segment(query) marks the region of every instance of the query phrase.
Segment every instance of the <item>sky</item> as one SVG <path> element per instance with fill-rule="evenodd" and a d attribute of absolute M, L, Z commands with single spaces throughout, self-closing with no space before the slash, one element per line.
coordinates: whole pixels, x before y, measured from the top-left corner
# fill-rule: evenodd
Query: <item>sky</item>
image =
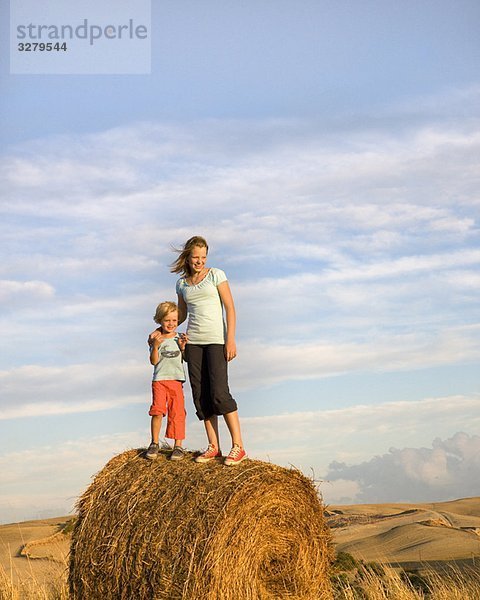
<path fill-rule="evenodd" d="M 192 235 L 205 235 L 210 247 L 208 264 L 225 270 L 236 303 L 238 356 L 230 365 L 230 388 L 238 403 L 246 450 L 250 457 L 296 467 L 315 479 L 326 504 L 438 501 L 480 495 L 480 312 L 479 308 L 480 6 L 477 1 L 305 0 L 152 0 L 150 74 L 14 74 L 8 65 L 9 3 L 0 1 L 1 234 L 0 291 L 0 523 L 69 514 L 96 472 L 115 454 L 149 444 L 150 367 L 146 342 L 157 303 L 175 299 L 175 277 L 169 270 L 176 248 Z M 187 448 L 198 449 L 207 446 L 202 424 L 196 419 L 187 382 Z M 222 423 L 223 451 L 229 450 L 229 437 Z"/>

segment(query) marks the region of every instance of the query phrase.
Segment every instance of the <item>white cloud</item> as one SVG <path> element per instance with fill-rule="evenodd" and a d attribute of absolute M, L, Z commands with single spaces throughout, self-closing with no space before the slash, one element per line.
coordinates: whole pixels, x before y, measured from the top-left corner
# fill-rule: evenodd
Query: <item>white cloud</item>
<path fill-rule="evenodd" d="M 412 255 L 392 260 L 364 265 L 357 265 L 348 272 L 332 272 L 327 275 L 327 279 L 344 281 L 349 279 L 352 280 L 371 280 L 396 277 L 404 275 L 410 276 L 418 272 L 423 272 L 440 271 L 466 265 L 478 265 L 480 262 L 480 251 L 474 250 L 464 250 L 446 254 L 435 254 L 427 256 Z"/>
<path fill-rule="evenodd" d="M 95 473 L 114 455 L 131 447 L 144 445 L 145 440 L 137 433 L 107 435 L 77 439 L 54 446 L 44 446 L 29 450 L 20 450 L 0 455 L 0 469 L 2 481 L 2 500 L 0 504 L 0 522 L 23 520 L 31 518 L 40 518 L 48 513 L 48 516 L 59 516 L 71 513 L 77 499 L 90 482 Z M 60 511 L 52 515 L 52 510 Z"/>
<path fill-rule="evenodd" d="M 244 423 L 250 430 L 254 443 L 260 444 L 264 439 L 267 446 L 277 437 L 279 431 L 286 431 L 294 444 L 304 436 L 316 441 L 316 447 L 325 447 L 329 452 L 338 445 L 342 446 L 345 439 L 351 436 L 362 434 L 366 439 L 374 434 L 382 438 L 382 445 L 393 434 L 398 435 L 399 440 L 404 439 L 409 435 L 416 434 L 427 426 L 437 430 L 446 424 L 456 428 L 467 415 L 467 421 L 474 430 L 480 423 L 480 415 L 477 410 L 480 398 L 477 394 L 470 396 L 452 396 L 429 398 L 413 401 L 400 401 L 369 405 L 358 405 L 335 409 L 308 411 L 293 411 L 275 415 L 243 418 Z M 358 444 L 358 452 L 364 452 Z M 345 452 L 352 452 L 345 446 Z M 362 455 L 357 453 L 357 459 Z"/>
<path fill-rule="evenodd" d="M 478 412 L 478 396 L 466 397 L 453 396 L 441 398 L 429 398 L 417 401 L 406 401 L 390 402 L 379 405 L 359 405 L 336 409 L 301 412 L 293 412 L 265 417 L 251 417 L 242 419 L 249 447 L 256 456 L 286 465 L 292 463 L 306 471 L 313 468 L 316 474 L 327 480 L 334 479 L 325 476 L 332 461 L 353 463 L 370 458 L 373 453 L 381 453 L 393 444 L 410 443 L 414 444 L 439 432 L 449 432 L 463 426 L 467 421 L 470 430 L 475 431 L 480 424 Z"/>
<path fill-rule="evenodd" d="M 421 128 L 407 135 L 362 131 L 352 133 L 347 144 L 338 136 L 326 135 L 312 123 L 290 123 L 234 122 L 216 121 L 169 127 L 153 123 L 138 124 L 88 136 L 42 140 L 42 154 L 38 153 L 36 144 L 26 145 L 21 157 L 11 156 L 4 170 L 5 184 L 17 197 L 9 209 L 27 214 L 45 214 L 74 215 L 86 219 L 118 222 L 118 216 L 137 222 L 141 211 L 165 206 L 168 201 L 181 215 L 186 214 L 183 206 L 220 207 L 224 216 L 238 214 L 238 209 L 262 214 L 279 206 L 291 213 L 300 208 L 293 198 L 313 207 L 317 202 L 338 215 L 343 204 L 367 204 L 367 209 L 357 208 L 357 218 L 376 226 L 388 224 L 370 205 L 392 203 L 402 206 L 431 206 L 432 213 L 439 204 L 435 193 L 439 178 L 444 186 L 451 171 L 470 177 L 469 166 L 474 164 L 474 149 L 480 145 L 480 135 L 474 130 L 462 131 L 440 126 Z M 75 195 L 75 202 L 65 202 L 62 196 L 51 192 L 66 188 Z M 411 195 L 428 178 L 433 190 L 422 189 L 422 195 Z M 35 187 L 35 199 L 21 192 L 25 185 Z M 431 173 L 440 166 L 444 167 L 431 182 Z M 258 141 L 255 146 L 244 141 L 249 137 Z M 449 189 L 463 182 L 451 179 Z M 459 157 L 459 150 L 464 150 L 468 155 Z M 236 143 L 225 140 L 228 133 Z M 368 188 L 370 199 L 364 196 Z M 438 207 L 435 214 L 442 215 Z"/>
<path fill-rule="evenodd" d="M 357 486 L 357 490 L 352 497 L 353 502 L 375 503 L 390 502 L 415 502 L 445 500 L 478 495 L 478 482 L 480 478 L 480 436 L 458 432 L 447 440 L 435 439 L 431 448 L 391 448 L 388 453 L 373 458 L 367 461 L 354 465 L 336 462 L 331 463 L 326 479 L 333 481 L 341 481 L 343 487 L 348 480 Z"/>
<path fill-rule="evenodd" d="M 44 302 L 53 298 L 55 294 L 55 290 L 53 286 L 43 281 L 28 281 L 0 280 L 0 304 L 8 308 L 12 306 L 36 306 L 38 302 Z"/>
<path fill-rule="evenodd" d="M 239 347 L 238 363 L 232 367 L 232 380 L 240 387 L 251 387 L 274 384 L 282 381 L 312 379 L 354 372 L 383 372 L 423 368 L 478 360 L 480 356 L 480 347 L 478 337 L 478 327 L 444 330 L 441 334 L 425 335 L 412 333 L 401 335 L 391 334 L 387 336 L 348 342 L 298 342 L 294 339 L 288 345 L 284 341 L 273 344 L 251 342 Z M 287 334 L 292 335 L 291 329 L 287 329 Z"/>
<path fill-rule="evenodd" d="M 242 424 L 248 448 L 252 456 L 286 466 L 292 464 L 321 481 L 321 490 L 328 503 L 386 502 L 443 500 L 478 494 L 478 471 L 480 467 L 479 438 L 474 434 L 480 428 L 479 395 L 430 398 L 414 401 L 389 402 L 379 405 L 359 405 L 336 409 L 289 413 L 259 417 L 243 418 Z M 437 436 L 442 436 L 436 438 L 431 449 L 418 447 Z M 457 434 L 450 438 L 452 432 L 463 430 L 469 433 Z"/>
<path fill-rule="evenodd" d="M 117 363 L 105 364 L 80 364 L 61 367 L 49 367 L 34 365 L 24 366 L 0 372 L 0 383 L 2 391 L 2 408 L 0 412 L 0 419 L 35 417 L 40 415 L 67 414 L 103 410 L 128 404 L 144 402 L 149 393 L 150 371 L 146 365 L 133 361 L 123 360 L 121 370 Z"/>
<path fill-rule="evenodd" d="M 283 276 L 284 269 L 299 271 L 307 261 L 312 272 L 319 268 L 333 282 L 421 276 L 423 272 L 441 270 L 478 263 L 473 250 L 462 246 L 475 231 L 476 186 L 469 170 L 474 154 L 471 147 L 480 145 L 476 131 L 431 126 L 395 136 L 377 131 L 355 131 L 346 144 L 339 137 L 299 122 L 226 122 L 214 121 L 181 127 L 155 124 L 138 124 L 92 135 L 42 140 L 42 155 L 37 152 L 37 143 L 26 144 L 19 156 L 13 156 L 5 176 L 11 202 L 4 205 L 6 214 L 48 218 L 53 223 L 48 230 L 27 219 L 9 234 L 10 259 L 1 266 L 5 275 L 64 277 L 68 282 L 88 274 L 89 286 L 99 288 L 106 273 L 109 279 L 160 277 L 165 280 L 171 256 L 169 242 L 180 242 L 195 230 L 207 234 L 214 252 L 226 265 L 246 270 L 251 266 L 274 277 Z M 24 183 L 35 186 L 35 197 L 22 191 Z M 470 158 L 458 157 L 458 147 L 468 149 Z M 453 164 L 460 173 L 448 179 Z M 15 236 L 21 237 L 23 243 L 15 246 Z M 255 147 L 247 142 L 256 139 Z"/>

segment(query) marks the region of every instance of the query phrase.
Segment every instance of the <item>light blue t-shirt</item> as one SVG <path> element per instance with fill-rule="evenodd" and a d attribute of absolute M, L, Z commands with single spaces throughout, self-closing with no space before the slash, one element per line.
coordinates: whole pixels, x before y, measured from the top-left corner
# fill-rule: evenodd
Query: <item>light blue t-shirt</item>
<path fill-rule="evenodd" d="M 182 358 L 182 354 L 178 344 L 178 334 L 173 338 L 167 338 L 160 344 L 158 352 L 159 354 L 159 362 L 154 366 L 153 381 L 168 380 L 185 381 L 185 375 Z"/>
<path fill-rule="evenodd" d="M 176 288 L 177 293 L 183 297 L 187 306 L 188 314 L 187 334 L 189 343 L 202 345 L 209 344 L 225 344 L 225 326 L 223 318 L 223 308 L 217 286 L 228 280 L 223 270 L 211 267 L 202 281 L 195 285 L 187 283 L 186 278 L 182 277 L 177 281 Z"/>

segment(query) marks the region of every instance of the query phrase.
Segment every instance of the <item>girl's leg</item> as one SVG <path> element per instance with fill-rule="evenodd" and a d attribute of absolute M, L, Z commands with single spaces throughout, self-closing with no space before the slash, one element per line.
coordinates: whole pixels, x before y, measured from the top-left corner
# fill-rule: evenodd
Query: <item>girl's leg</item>
<path fill-rule="evenodd" d="M 228 364 L 224 352 L 224 345 L 220 344 L 211 344 L 205 347 L 208 369 L 208 377 L 210 388 L 210 399 L 212 407 L 211 412 L 218 415 L 223 415 L 237 411 L 237 405 L 230 392 L 228 382 Z"/>
<path fill-rule="evenodd" d="M 211 414 L 211 409 L 209 409 L 210 389 L 208 374 L 208 366 L 206 358 L 204 354 L 205 350 L 205 346 L 192 344 L 187 344 L 186 349 L 187 365 L 192 394 L 197 416 L 200 420 L 204 420 L 205 416 Z"/>
<path fill-rule="evenodd" d="M 152 442 L 159 444 L 159 437 L 162 421 L 163 416 L 161 415 L 153 415 L 151 419 L 151 432 Z"/>
<path fill-rule="evenodd" d="M 208 346 L 206 351 L 208 359 L 209 376 L 211 392 L 211 399 L 216 412 L 223 415 L 232 439 L 232 446 L 237 445 L 243 448 L 241 432 L 236 402 L 231 395 L 228 383 L 228 364 L 224 352 L 224 346 L 220 344 L 213 344 Z M 217 429 L 217 438 L 218 436 L 218 427 Z"/>
<path fill-rule="evenodd" d="M 217 415 L 212 415 L 212 416 L 204 420 L 204 424 L 209 444 L 212 444 L 215 448 L 220 449 L 219 442 L 218 419 Z"/>
<path fill-rule="evenodd" d="M 224 418 L 232 439 L 232 446 L 237 445 L 243 448 L 243 443 L 241 433 L 240 423 L 238 414 L 237 410 L 230 413 L 225 414 Z"/>
<path fill-rule="evenodd" d="M 218 417 L 214 415 L 203 420 L 209 444 L 209 447 L 201 454 L 195 458 L 195 462 L 200 463 L 205 463 L 220 457 L 219 439 L 218 430 Z"/>

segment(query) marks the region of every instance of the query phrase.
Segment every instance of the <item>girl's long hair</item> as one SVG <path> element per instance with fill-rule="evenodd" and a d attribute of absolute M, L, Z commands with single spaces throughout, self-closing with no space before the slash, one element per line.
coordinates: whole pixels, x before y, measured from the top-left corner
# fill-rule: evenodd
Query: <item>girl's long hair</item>
<path fill-rule="evenodd" d="M 195 246 L 205 247 L 208 254 L 208 245 L 206 239 L 200 236 L 193 236 L 185 243 L 182 249 L 173 248 L 173 250 L 179 254 L 178 258 L 171 264 L 171 272 L 183 275 L 188 277 L 192 275 L 192 271 L 188 262 L 188 259 L 192 251 Z"/>

